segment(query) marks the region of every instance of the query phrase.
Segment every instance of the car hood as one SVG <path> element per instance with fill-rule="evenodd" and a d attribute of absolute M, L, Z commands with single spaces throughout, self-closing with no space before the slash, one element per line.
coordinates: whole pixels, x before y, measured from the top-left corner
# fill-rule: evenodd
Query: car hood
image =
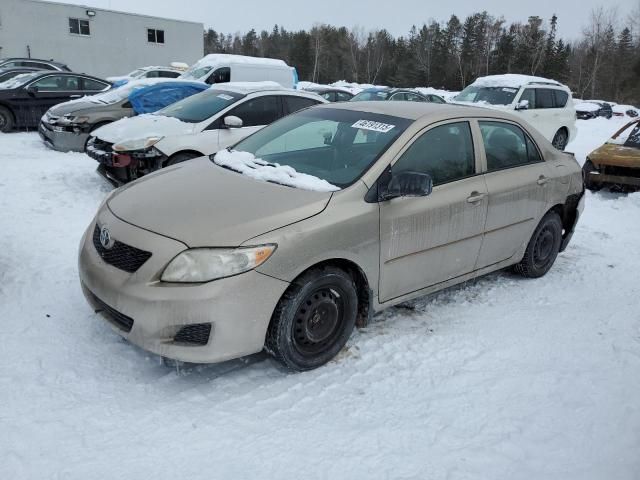
<path fill-rule="evenodd" d="M 640 168 L 640 149 L 635 148 L 613 143 L 606 143 L 589 154 L 588 156 L 594 165 L 598 166 L 602 165 L 623 167 L 636 168 Z"/>
<path fill-rule="evenodd" d="M 154 173 L 121 188 L 107 203 L 113 214 L 126 222 L 164 236 L 178 240 L 192 247 L 236 247 L 254 237 L 313 216 L 323 211 L 332 196 L 331 192 L 317 192 L 293 188 L 254 179 L 216 165 L 207 157 L 202 157 Z"/>
<path fill-rule="evenodd" d="M 71 101 L 62 103 L 54 106 L 49 109 L 48 113 L 55 116 L 63 116 L 67 114 L 77 113 L 82 111 L 89 110 L 93 111 L 101 107 L 107 106 L 106 104 L 102 104 L 86 100 L 73 100 Z"/>
<path fill-rule="evenodd" d="M 183 122 L 175 118 L 151 114 L 146 114 L 129 118 L 125 118 L 109 124 L 96 130 L 94 135 L 102 140 L 111 143 L 122 142 L 126 140 L 133 140 L 158 136 L 163 137 L 168 136 L 194 133 L 195 124 Z"/>

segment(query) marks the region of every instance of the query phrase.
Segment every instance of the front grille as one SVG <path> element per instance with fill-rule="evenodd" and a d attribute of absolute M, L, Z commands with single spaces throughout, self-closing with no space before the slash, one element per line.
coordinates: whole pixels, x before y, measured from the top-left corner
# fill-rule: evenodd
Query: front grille
<path fill-rule="evenodd" d="M 605 165 L 602 169 L 602 173 L 609 175 L 619 176 L 636 177 L 640 177 L 640 168 L 621 167 L 617 166 L 611 166 Z"/>
<path fill-rule="evenodd" d="M 93 243 L 96 250 L 100 256 L 106 263 L 129 273 L 135 273 L 152 255 L 151 253 L 125 244 L 116 240 L 111 248 L 105 248 L 100 241 L 100 227 L 96 224 L 93 234 Z"/>
<path fill-rule="evenodd" d="M 95 312 L 100 312 L 105 313 L 108 320 L 114 325 L 126 333 L 128 333 L 131 331 L 134 321 L 133 319 L 119 312 L 105 303 L 97 297 L 92 293 L 91 294 L 93 299 L 98 308 Z"/>
<path fill-rule="evenodd" d="M 199 324 L 194 324 L 185 326 L 180 329 L 173 339 L 174 343 L 194 345 L 198 345 L 202 346 L 208 343 L 212 327 L 211 323 L 203 323 Z"/>
<path fill-rule="evenodd" d="M 97 137 L 92 137 L 90 141 L 91 146 L 97 150 L 105 152 L 110 152 L 114 151 L 112 149 L 113 143 L 107 142 L 102 140 Z"/>

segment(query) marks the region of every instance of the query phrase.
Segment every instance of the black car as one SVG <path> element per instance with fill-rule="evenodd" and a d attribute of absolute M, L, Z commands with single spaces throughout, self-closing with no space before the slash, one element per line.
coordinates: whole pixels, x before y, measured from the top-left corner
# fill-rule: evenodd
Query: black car
<path fill-rule="evenodd" d="M 580 119 L 591 119 L 599 117 L 604 117 L 608 119 L 612 118 L 613 115 L 612 106 L 606 102 L 591 100 L 587 100 L 580 103 L 575 106 L 577 117 Z"/>
<path fill-rule="evenodd" d="M 306 88 L 303 90 L 315 93 L 319 95 L 325 99 L 330 102 L 336 102 L 349 101 L 354 95 L 347 91 L 339 88 L 327 87 L 322 87 L 312 87 Z"/>
<path fill-rule="evenodd" d="M 410 101 L 436 103 L 446 103 L 446 101 L 439 96 L 431 94 L 423 95 L 413 90 L 397 88 L 374 88 L 376 87 L 366 89 L 354 96 L 350 101 Z"/>
<path fill-rule="evenodd" d="M 36 68 L 18 67 L 20 68 L 0 68 L 0 83 L 4 82 L 20 74 L 29 73 L 41 70 Z"/>
<path fill-rule="evenodd" d="M 71 70 L 68 66 L 62 63 L 51 60 L 11 57 L 13 58 L 4 58 L 0 59 L 0 68 L 9 68 L 24 67 L 47 70 L 63 71 L 70 72 Z"/>
<path fill-rule="evenodd" d="M 68 72 L 48 71 L 38 71 L 19 75 L 3 83 L 0 89 L 0 131 L 5 132 L 17 127 L 24 128 L 37 127 L 42 116 L 48 109 L 57 104 L 87 95 L 91 95 L 109 89 L 112 85 L 104 80 L 86 75 Z"/>

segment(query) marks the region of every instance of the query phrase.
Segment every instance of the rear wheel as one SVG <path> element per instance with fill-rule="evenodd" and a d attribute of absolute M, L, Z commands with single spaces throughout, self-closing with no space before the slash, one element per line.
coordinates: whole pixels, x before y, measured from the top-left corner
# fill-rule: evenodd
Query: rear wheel
<path fill-rule="evenodd" d="M 557 131 L 553 139 L 552 144 L 555 148 L 561 151 L 565 149 L 568 142 L 568 133 L 566 129 L 562 128 Z"/>
<path fill-rule="evenodd" d="M 166 167 L 178 164 L 194 158 L 196 158 L 201 155 L 190 152 L 183 152 L 181 153 L 177 153 L 172 156 L 165 162 L 164 167 Z"/>
<path fill-rule="evenodd" d="M 275 310 L 267 334 L 265 349 L 285 366 L 293 370 L 302 371 L 316 368 L 330 361 L 343 348 L 351 334 L 356 323 L 358 299 L 356 286 L 351 276 L 335 266 L 311 269 L 294 282 L 280 300 Z"/>
<path fill-rule="evenodd" d="M 563 228 L 561 219 L 557 212 L 551 211 L 544 216 L 535 230 L 526 249 L 523 259 L 514 267 L 516 272 L 526 277 L 533 278 L 537 278 L 546 274 L 550 269 L 558 255 L 562 240 L 562 232 Z"/>
<path fill-rule="evenodd" d="M 0 106 L 0 132 L 8 132 L 12 130 L 14 125 L 14 120 L 12 112 L 8 109 L 6 107 Z"/>

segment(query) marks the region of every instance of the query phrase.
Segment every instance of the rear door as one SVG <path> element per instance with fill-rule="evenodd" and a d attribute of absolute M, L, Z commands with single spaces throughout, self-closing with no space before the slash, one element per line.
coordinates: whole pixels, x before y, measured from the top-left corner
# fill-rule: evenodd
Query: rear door
<path fill-rule="evenodd" d="M 532 140 L 518 125 L 504 121 L 488 120 L 479 120 L 486 170 L 485 177 L 489 195 L 485 235 L 478 259 L 477 268 L 482 268 L 511 258 L 522 245 L 528 242 L 533 230 L 546 210 L 551 197 L 552 177 L 549 167 L 543 160 L 538 148 Z"/>
<path fill-rule="evenodd" d="M 322 103 L 316 100 L 303 97 L 294 96 L 290 95 L 282 96 L 284 111 L 285 116 L 289 114 L 297 112 L 297 111 Z"/>
<path fill-rule="evenodd" d="M 487 210 L 487 190 L 479 159 L 476 155 L 479 139 L 474 146 L 471 124 L 467 121 L 453 121 L 430 127 L 416 136 L 414 141 L 403 151 L 392 167 L 392 175 L 405 171 L 428 173 L 434 181 L 434 190 L 429 196 L 414 198 L 397 198 L 380 203 L 380 270 L 379 291 L 380 301 L 384 302 L 460 276 L 473 271 L 481 248 Z"/>

